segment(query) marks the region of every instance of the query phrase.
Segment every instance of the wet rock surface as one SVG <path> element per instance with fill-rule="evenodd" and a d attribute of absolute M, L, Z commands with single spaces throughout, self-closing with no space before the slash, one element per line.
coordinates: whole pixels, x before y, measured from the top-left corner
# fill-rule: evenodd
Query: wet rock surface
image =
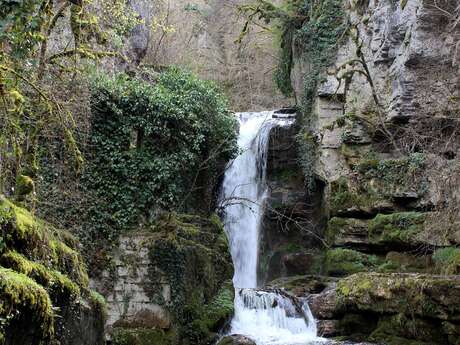
<path fill-rule="evenodd" d="M 246 337 L 242 335 L 229 335 L 231 336 L 226 336 L 220 340 L 217 344 L 218 345 L 256 345 L 256 343 L 247 337 Z"/>

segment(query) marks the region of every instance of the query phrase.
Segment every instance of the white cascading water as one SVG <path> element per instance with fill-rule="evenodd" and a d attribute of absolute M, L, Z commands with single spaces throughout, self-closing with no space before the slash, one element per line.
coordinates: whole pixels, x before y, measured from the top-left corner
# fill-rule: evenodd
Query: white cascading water
<path fill-rule="evenodd" d="M 235 314 L 231 324 L 230 334 L 240 334 L 248 337 L 255 341 L 257 345 L 295 345 L 313 344 L 322 339 L 316 337 L 316 323 L 306 303 L 297 307 L 291 299 L 276 292 L 260 291 L 255 289 L 258 287 L 257 277 L 259 238 L 259 232 L 264 209 L 264 205 L 268 192 L 265 179 L 269 136 L 271 128 L 278 126 L 287 126 L 292 124 L 292 120 L 284 118 L 273 118 L 274 112 L 262 112 L 258 113 L 241 113 L 237 114 L 240 124 L 238 143 L 242 152 L 235 160 L 231 162 L 225 173 L 220 204 L 225 208 L 224 221 L 225 230 L 228 235 L 235 272 L 233 280 L 235 288 Z"/>

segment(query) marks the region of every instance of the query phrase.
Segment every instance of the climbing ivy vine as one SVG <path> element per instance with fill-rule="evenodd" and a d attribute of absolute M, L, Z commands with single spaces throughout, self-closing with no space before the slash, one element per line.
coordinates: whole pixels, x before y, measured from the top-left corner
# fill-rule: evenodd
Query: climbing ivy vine
<path fill-rule="evenodd" d="M 299 150 L 299 162 L 304 172 L 306 183 L 309 189 L 313 188 L 314 183 L 313 174 L 314 165 L 316 160 L 316 145 L 314 136 L 310 133 L 312 122 L 314 118 L 313 103 L 316 96 L 317 83 L 325 76 L 326 69 L 335 55 L 336 48 L 346 36 L 347 28 L 347 22 L 342 0 L 286 0 L 282 5 L 278 6 L 267 0 L 257 0 L 253 4 L 241 6 L 241 10 L 246 13 L 248 20 L 243 28 L 242 35 L 248 31 L 247 27 L 250 22 L 261 19 L 268 23 L 273 22 L 273 32 L 279 36 L 279 43 L 280 49 L 278 66 L 275 70 L 274 77 L 279 90 L 286 96 L 293 96 L 293 90 L 291 82 L 291 72 L 294 65 L 294 59 L 303 60 L 309 65 L 309 72 L 303 76 L 303 91 L 301 97 L 297 97 L 298 105 L 302 114 L 299 133 L 297 139 Z"/>
<path fill-rule="evenodd" d="M 203 196 L 200 176 L 217 169 L 219 165 L 233 157 L 237 150 L 235 119 L 228 110 L 226 100 L 214 84 L 199 79 L 190 73 L 176 68 L 171 68 L 159 76 L 155 85 L 121 74 L 114 77 L 99 76 L 92 91 L 92 128 L 90 140 L 92 149 L 88 154 L 88 166 L 85 176 L 86 187 L 95 194 L 99 203 L 92 207 L 91 216 L 93 231 L 110 236 L 116 236 L 123 230 L 154 217 L 153 211 L 188 208 L 193 196 Z M 204 183 L 213 184 L 212 177 Z M 200 203 L 194 198 L 193 207 Z"/>

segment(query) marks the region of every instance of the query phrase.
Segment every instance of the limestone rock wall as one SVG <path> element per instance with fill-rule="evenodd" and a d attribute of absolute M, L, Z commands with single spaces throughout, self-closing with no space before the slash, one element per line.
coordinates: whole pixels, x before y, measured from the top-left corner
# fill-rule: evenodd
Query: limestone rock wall
<path fill-rule="evenodd" d="M 410 0 L 404 1 L 370 0 L 366 1 L 344 1 L 349 29 L 345 40 L 338 45 L 335 58 L 321 75 L 311 113 L 298 114 L 298 122 L 307 127 L 304 140 L 312 141 L 311 150 L 297 157 L 300 161 L 307 159 L 313 162 L 314 179 L 322 188 L 311 189 L 301 183 L 296 185 L 269 171 L 268 178 L 270 185 L 275 187 L 268 206 L 279 203 L 282 209 L 294 210 L 304 219 L 316 221 L 316 232 L 302 237 L 300 228 L 286 235 L 283 222 L 270 223 L 263 245 L 272 249 L 269 279 L 283 277 L 270 283 L 271 287 L 282 288 L 299 297 L 309 296 L 313 314 L 320 320 L 319 329 L 324 336 L 342 336 L 351 341 L 370 341 L 389 344 L 457 344 L 460 324 L 456 314 L 459 302 L 446 296 L 457 293 L 460 268 L 459 232 L 460 228 L 460 92 L 458 54 L 460 28 L 457 23 L 460 3 L 455 1 Z M 298 101 L 302 100 L 305 79 L 313 68 L 298 47 L 293 46 L 294 66 L 291 77 Z M 269 167 L 292 169 L 294 177 L 301 167 L 280 160 L 276 154 L 269 156 Z M 294 208 L 298 199 L 305 203 L 317 199 L 316 208 Z M 295 148 L 302 138 L 292 136 L 289 141 Z M 279 146 L 289 147 L 281 136 Z M 291 247 L 292 252 L 285 252 L 283 246 Z M 317 236 L 325 241 L 312 241 Z M 306 221 L 301 228 L 308 229 Z"/>
<path fill-rule="evenodd" d="M 135 234 L 121 237 L 119 241 L 119 247 L 114 251 L 111 268 L 103 271 L 101 279 L 92 281 L 95 288 L 106 296 L 107 308 L 107 315 L 106 328 L 109 334 L 115 327 L 125 326 L 168 329 L 171 325 L 171 317 L 169 312 L 164 306 L 152 301 L 149 273 L 153 268 L 148 255 L 149 250 L 148 245 L 149 236 L 144 234 Z M 165 277 L 159 276 L 158 281 L 157 291 L 166 304 L 171 301 L 170 286 Z"/>
<path fill-rule="evenodd" d="M 214 341 L 220 328 L 227 322 L 233 311 L 234 290 L 231 281 L 233 270 L 226 237 L 219 219 L 214 215 L 209 219 L 197 216 L 187 215 L 166 214 L 149 228 L 139 229 L 121 237 L 118 246 L 112 253 L 112 262 L 91 284 L 106 297 L 108 313 L 106 325 L 107 335 L 114 345 L 123 344 L 199 344 Z"/>

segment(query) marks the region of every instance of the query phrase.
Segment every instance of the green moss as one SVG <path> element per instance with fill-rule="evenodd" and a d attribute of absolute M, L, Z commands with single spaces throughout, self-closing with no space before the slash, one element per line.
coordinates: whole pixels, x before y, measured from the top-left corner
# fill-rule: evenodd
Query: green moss
<path fill-rule="evenodd" d="M 330 188 L 331 192 L 330 197 L 330 210 L 333 215 L 339 214 L 344 211 L 348 209 L 355 208 L 360 209 L 367 210 L 377 203 L 380 199 L 376 194 L 369 192 L 359 192 L 350 188 L 348 184 L 348 178 L 342 177 L 337 180 L 330 183 Z"/>
<path fill-rule="evenodd" d="M 81 286 L 86 288 L 89 284 L 89 280 L 85 265 L 82 258 L 80 254 L 62 242 L 57 240 L 50 240 L 49 245 L 51 256 L 51 260 L 54 266 L 55 267 L 62 272 L 64 272 L 68 275 Z"/>
<path fill-rule="evenodd" d="M 442 344 L 447 344 L 448 342 L 446 338 L 442 333 L 439 327 L 431 322 L 412 317 L 410 318 L 403 314 L 399 314 L 394 316 L 381 318 L 375 331 L 370 335 L 369 340 L 390 345 L 419 345 Z"/>
<path fill-rule="evenodd" d="M 221 288 L 217 294 L 212 300 L 212 301 L 203 308 L 204 315 L 202 319 L 208 329 L 213 332 L 217 332 L 224 323 L 227 320 L 231 317 L 234 311 L 234 290 L 232 282 L 228 280 Z"/>
<path fill-rule="evenodd" d="M 19 175 L 16 180 L 15 192 L 16 196 L 19 200 L 23 200 L 25 196 L 33 192 L 34 190 L 34 182 L 31 177 L 24 175 Z"/>
<path fill-rule="evenodd" d="M 353 168 L 355 172 L 359 173 L 359 178 L 364 189 L 369 189 L 374 192 L 383 194 L 386 198 L 391 197 L 395 194 L 406 191 L 413 191 L 419 194 L 423 194 L 426 190 L 426 177 L 424 173 L 426 162 L 426 158 L 424 154 L 415 153 L 400 159 L 385 159 L 381 160 L 376 157 L 361 159 Z"/>
<path fill-rule="evenodd" d="M 400 0 L 400 6 L 402 10 L 404 10 L 407 4 L 408 0 Z"/>
<path fill-rule="evenodd" d="M 171 293 L 172 299 L 166 306 L 164 298 L 154 292 L 162 290 L 157 286 L 153 288 L 151 297 L 168 308 L 175 320 L 179 335 L 185 344 L 201 343 L 210 340 L 218 330 L 216 326 L 230 313 L 233 306 L 233 302 L 231 285 L 223 283 L 231 279 L 233 272 L 227 242 L 222 240 L 223 232 L 222 224 L 214 218 L 208 219 L 199 216 L 170 214 L 164 216 L 155 224 L 149 244 L 149 257 L 152 263 L 156 267 L 164 274 L 172 289 Z M 158 281 L 156 277 L 152 277 L 151 281 Z M 158 272 L 151 272 L 157 277 Z"/>
<path fill-rule="evenodd" d="M 36 218 L 29 212 L 4 198 L 0 198 L 0 226 L 4 241 L 0 253 L 0 320 L 5 320 L 5 328 L 0 327 L 7 340 L 18 331 L 25 330 L 41 344 L 41 339 L 46 339 L 46 345 L 55 340 L 51 338 L 53 331 L 53 310 L 64 310 L 66 318 L 69 311 L 78 311 L 80 300 L 88 298 L 88 278 L 81 256 L 76 250 L 78 243 L 75 238 L 66 232 L 58 230 L 46 223 Z M 62 330 L 61 324 L 56 329 Z M 61 323 L 60 318 L 57 323 Z"/>
<path fill-rule="evenodd" d="M 385 262 L 377 268 L 377 272 L 415 272 L 428 273 L 432 272 L 432 266 L 431 261 L 429 256 L 419 256 L 407 253 L 389 252 L 386 257 Z"/>
<path fill-rule="evenodd" d="M 436 265 L 438 271 L 443 274 L 460 274 L 460 248 L 454 247 L 446 247 L 448 248 L 437 249 L 433 255 L 433 259 Z"/>
<path fill-rule="evenodd" d="M 38 325 L 36 335 L 37 342 L 49 340 L 54 332 L 53 324 L 54 318 L 51 301 L 45 289 L 39 285 L 34 281 L 25 275 L 17 273 L 11 270 L 0 267 L 0 318 L 7 321 L 2 328 L 7 331 L 14 319 L 18 315 L 27 315 L 27 319 L 30 320 Z"/>
<path fill-rule="evenodd" d="M 363 312 L 370 312 L 378 314 L 392 314 L 401 313 L 409 317 L 434 318 L 445 320 L 460 320 L 460 307 L 457 302 L 460 297 L 460 286 L 457 278 L 436 276 L 423 274 L 377 273 L 357 273 L 339 281 L 337 287 L 337 298 L 338 308 L 344 310 L 353 310 Z"/>
<path fill-rule="evenodd" d="M 368 271 L 376 268 L 379 261 L 376 256 L 365 254 L 349 249 L 336 248 L 338 249 L 331 249 L 326 252 L 325 263 L 325 270 L 328 275 L 337 276 L 341 276 L 348 275 L 359 272 Z"/>
<path fill-rule="evenodd" d="M 8 251 L 0 257 L 0 264 L 5 267 L 12 269 L 17 272 L 21 273 L 31 278 L 41 285 L 45 287 L 53 296 L 58 297 L 66 296 L 74 299 L 80 296 L 80 289 L 78 285 L 71 281 L 68 277 L 57 271 L 50 269 L 39 263 L 27 260 L 23 255 L 13 251 Z"/>
<path fill-rule="evenodd" d="M 345 218 L 334 217 L 329 220 L 328 225 L 326 231 L 325 239 L 329 244 L 333 244 L 335 239 L 336 235 L 340 233 L 343 228 L 345 228 L 348 224 L 347 219 Z"/>
<path fill-rule="evenodd" d="M 107 304 L 105 299 L 102 295 L 97 292 L 93 290 L 90 290 L 89 294 L 90 300 L 90 302 L 93 308 L 98 311 L 102 316 L 103 314 L 104 320 L 107 316 Z"/>
<path fill-rule="evenodd" d="M 23 208 L 17 206 L 5 198 L 0 195 L 0 205 L 2 224 L 2 228 L 5 229 L 4 233 L 9 241 L 33 241 L 34 243 L 43 240 L 44 236 L 42 227 L 28 211 Z"/>
<path fill-rule="evenodd" d="M 424 230 L 424 222 L 426 218 L 425 214 L 418 212 L 402 212 L 400 213 L 395 213 L 386 215 L 382 214 L 377 215 L 376 217 L 369 222 L 369 235 L 372 242 L 388 243 L 392 243 L 404 245 L 416 245 L 416 236 Z"/>
<path fill-rule="evenodd" d="M 38 219 L 25 209 L 17 206 L 5 198 L 0 197 L 0 225 L 2 229 L 6 248 L 11 248 L 33 261 L 40 261 L 49 263 L 51 267 L 65 275 L 69 275 L 72 280 L 82 287 L 87 287 L 89 281 L 83 261 L 82 257 L 76 249 L 78 244 L 75 238 L 65 231 L 61 231 Z M 70 244 L 73 248 L 69 247 Z"/>
<path fill-rule="evenodd" d="M 173 331 L 167 331 L 156 329 L 146 329 L 140 328 L 138 329 L 115 329 L 112 336 L 112 345 L 117 345 L 177 345 L 176 336 Z"/>
<path fill-rule="evenodd" d="M 305 250 L 305 248 L 299 244 L 295 243 L 287 243 L 278 248 L 278 252 L 279 251 L 286 253 L 295 253 L 300 252 Z"/>

